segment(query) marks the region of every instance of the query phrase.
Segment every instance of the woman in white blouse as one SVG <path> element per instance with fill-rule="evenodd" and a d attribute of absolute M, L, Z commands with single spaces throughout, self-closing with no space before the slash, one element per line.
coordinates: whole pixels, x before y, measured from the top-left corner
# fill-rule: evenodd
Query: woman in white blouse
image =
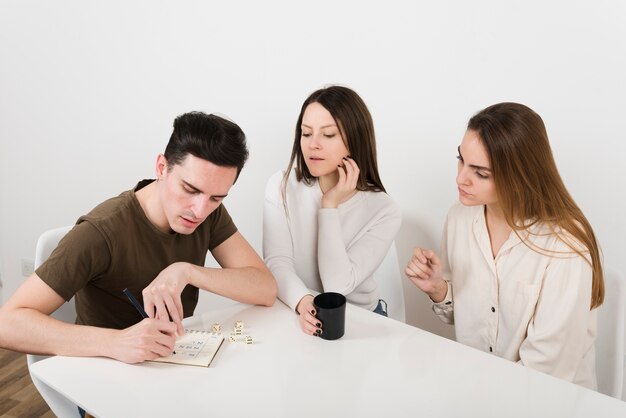
<path fill-rule="evenodd" d="M 457 341 L 589 388 L 596 388 L 594 344 L 597 324 L 595 308 L 602 304 L 604 296 L 603 276 L 598 245 L 591 226 L 566 189 L 555 165 L 544 124 L 539 115 L 524 105 L 513 103 L 500 103 L 484 109 L 470 119 L 467 130 L 459 147 L 457 183 L 460 203 L 451 208 L 445 224 L 440 257 L 430 250 L 416 248 L 405 270 L 407 277 L 432 299 L 434 312 L 444 321 L 455 325 Z"/>
<path fill-rule="evenodd" d="M 285 172 L 279 171 L 270 178 L 266 186 L 263 223 L 263 249 L 265 262 L 277 280 L 279 298 L 298 313 L 301 327 L 305 333 L 318 337 L 323 331 L 323 325 L 315 317 L 312 292 L 332 291 L 344 294 L 349 302 L 386 316 L 385 307 L 379 299 L 374 273 L 385 257 L 401 224 L 401 211 L 387 194 L 378 174 L 374 129 L 371 116 L 364 102 L 352 89 L 339 86 L 331 86 L 314 92 L 304 101 L 296 126 L 291 158 Z"/>

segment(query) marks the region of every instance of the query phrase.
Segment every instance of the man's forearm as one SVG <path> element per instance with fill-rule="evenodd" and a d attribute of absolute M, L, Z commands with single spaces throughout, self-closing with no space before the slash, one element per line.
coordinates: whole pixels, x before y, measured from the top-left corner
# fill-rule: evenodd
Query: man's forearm
<path fill-rule="evenodd" d="M 212 268 L 190 265 L 190 271 L 189 275 L 191 284 L 201 289 L 244 303 L 257 305 L 272 306 L 276 298 L 277 290 L 275 280 L 267 268 L 248 267 L 236 268 Z"/>
<path fill-rule="evenodd" d="M 110 357 L 108 350 L 112 334 L 114 330 L 71 324 L 63 322 L 30 308 L 17 308 L 9 310 L 0 309 L 0 344 L 4 348 L 15 351 L 33 354 L 77 356 L 105 356 Z"/>

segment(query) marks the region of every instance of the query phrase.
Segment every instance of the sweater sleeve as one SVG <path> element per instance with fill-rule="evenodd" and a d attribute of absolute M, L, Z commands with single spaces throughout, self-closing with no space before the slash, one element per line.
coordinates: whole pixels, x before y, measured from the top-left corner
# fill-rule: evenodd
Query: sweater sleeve
<path fill-rule="evenodd" d="M 304 283 L 297 275 L 294 257 L 293 241 L 287 218 L 286 212 L 281 194 L 282 172 L 278 172 L 271 177 L 266 185 L 263 216 L 263 249 L 264 261 L 276 279 L 279 299 L 291 308 L 295 310 L 301 298 L 310 292 Z"/>
<path fill-rule="evenodd" d="M 319 213 L 318 260 L 320 275 L 323 285 L 324 291 L 332 291 L 346 295 L 352 292 L 368 278 L 372 276 L 385 257 L 401 225 L 401 213 L 398 207 L 391 199 L 387 199 L 384 207 L 376 208 L 374 212 L 368 213 L 369 219 L 363 219 L 363 229 L 354 241 L 345 244 L 343 235 L 339 209 L 320 209 Z"/>

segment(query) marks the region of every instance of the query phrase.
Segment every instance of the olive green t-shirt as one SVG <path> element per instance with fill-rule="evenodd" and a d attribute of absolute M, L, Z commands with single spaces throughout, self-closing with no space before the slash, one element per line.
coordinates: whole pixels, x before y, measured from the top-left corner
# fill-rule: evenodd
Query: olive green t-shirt
<path fill-rule="evenodd" d="M 134 193 L 154 180 L 144 180 L 133 189 L 100 204 L 88 214 L 79 218 L 72 230 L 64 237 L 48 259 L 36 271 L 37 275 L 56 292 L 68 302 L 74 295 L 77 314 L 76 323 L 107 328 L 124 329 L 142 320 L 139 313 L 122 292 L 127 287 L 143 305 L 142 290 L 152 282 L 162 270 L 173 263 L 181 261 L 203 266 L 207 252 L 213 249 L 235 233 L 237 229 L 224 206 L 220 205 L 192 234 L 165 233 L 156 228 L 147 218 Z M 198 300 L 198 288 L 188 285 L 182 292 L 181 297 L 185 318 L 192 315 Z"/>

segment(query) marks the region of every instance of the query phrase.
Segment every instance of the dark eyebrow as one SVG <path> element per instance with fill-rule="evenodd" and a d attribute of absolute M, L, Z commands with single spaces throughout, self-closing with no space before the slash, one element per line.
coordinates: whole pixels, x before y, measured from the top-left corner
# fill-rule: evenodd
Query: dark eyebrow
<path fill-rule="evenodd" d="M 204 193 L 201 190 L 184 180 L 181 180 L 186 186 L 194 191 L 200 193 Z"/>
<path fill-rule="evenodd" d="M 195 192 L 200 193 L 204 193 L 203 191 L 192 185 L 186 181 L 185 180 L 181 180 L 184 184 Z M 210 197 L 217 198 L 224 198 L 228 195 L 226 194 L 224 195 L 213 195 Z"/>
<path fill-rule="evenodd" d="M 470 164 L 469 166 L 472 168 L 479 170 L 482 170 L 491 172 L 491 169 L 486 167 Z M 460 150 L 460 146 L 457 147 L 457 148 L 459 156 L 460 156 L 463 161 L 464 159 Z"/>
<path fill-rule="evenodd" d="M 326 125 L 319 128 L 322 129 L 332 127 L 337 127 L 337 125 L 335 124 L 328 124 L 330 125 Z M 301 126 L 304 127 L 311 129 L 312 129 L 311 127 L 303 123 Z"/>

